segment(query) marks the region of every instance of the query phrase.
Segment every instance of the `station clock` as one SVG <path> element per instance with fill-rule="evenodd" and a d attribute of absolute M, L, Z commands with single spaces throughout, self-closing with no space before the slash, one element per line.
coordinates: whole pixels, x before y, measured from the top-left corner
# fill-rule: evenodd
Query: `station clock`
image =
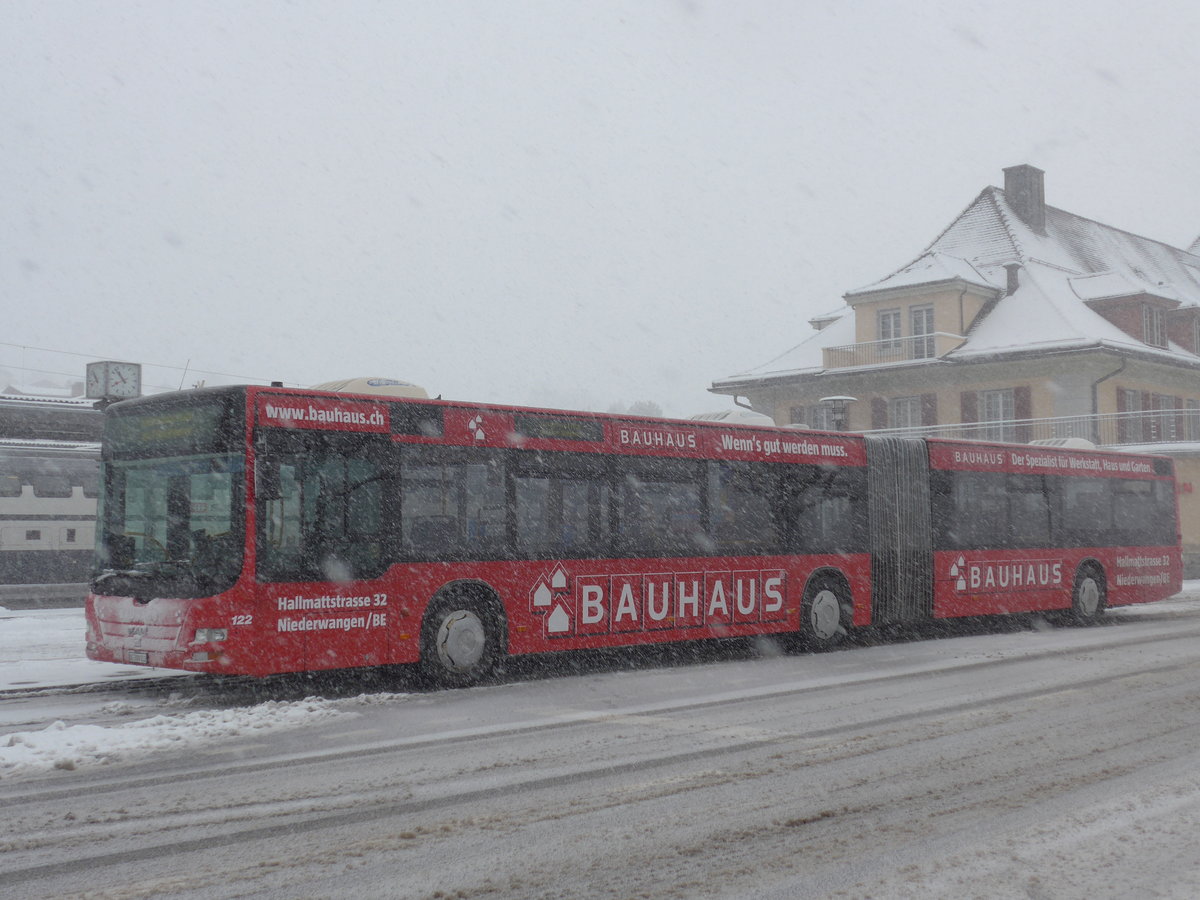
<path fill-rule="evenodd" d="M 100 361 L 86 364 L 86 397 L 90 399 L 113 401 L 141 396 L 141 365 L 137 363 L 114 361 Z"/>

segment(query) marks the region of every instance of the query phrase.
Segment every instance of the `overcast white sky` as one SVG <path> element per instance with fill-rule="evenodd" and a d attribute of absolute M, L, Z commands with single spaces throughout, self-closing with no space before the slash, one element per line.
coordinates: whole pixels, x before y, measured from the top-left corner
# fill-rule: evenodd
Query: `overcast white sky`
<path fill-rule="evenodd" d="M 706 391 L 712 381 L 761 364 L 809 334 L 808 318 L 841 306 L 841 295 L 907 263 L 1006 166 L 1027 162 L 1045 169 L 1049 204 L 1182 247 L 1199 235 L 1196 87 L 1200 82 L 1200 5 L 1193 2 L 1058 4 L 1037 0 L 932 3 L 662 0 L 418 2 L 3 2 L 0 6 L 0 341 L 0 369 L 31 382 L 46 372 L 81 372 L 88 358 L 117 358 L 178 367 L 145 369 L 152 386 L 243 381 L 200 372 L 306 384 L 361 374 L 414 380 L 446 398 L 597 409 L 647 399 L 680 417 L 730 404 Z"/>

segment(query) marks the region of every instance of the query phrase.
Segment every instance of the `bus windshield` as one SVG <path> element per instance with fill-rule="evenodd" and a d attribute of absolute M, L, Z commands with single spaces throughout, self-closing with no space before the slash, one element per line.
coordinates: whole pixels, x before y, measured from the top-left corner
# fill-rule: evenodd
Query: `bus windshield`
<path fill-rule="evenodd" d="M 245 475 L 244 451 L 240 449 L 236 395 L 195 398 L 190 403 L 138 401 L 126 408 L 121 404 L 107 413 L 95 570 L 92 587 L 95 593 L 139 598 L 208 596 L 231 588 L 240 573 L 243 559 L 243 498 Z"/>
<path fill-rule="evenodd" d="M 231 588 L 242 568 L 241 493 L 244 468 L 243 458 L 227 454 L 211 454 L 152 459 L 108 461 L 96 574 L 94 586 L 98 593 L 143 596 L 204 596 Z"/>

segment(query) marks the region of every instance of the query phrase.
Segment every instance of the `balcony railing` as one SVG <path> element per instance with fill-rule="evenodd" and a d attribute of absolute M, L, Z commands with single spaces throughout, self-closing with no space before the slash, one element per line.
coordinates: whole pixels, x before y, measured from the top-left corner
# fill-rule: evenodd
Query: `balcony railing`
<path fill-rule="evenodd" d="M 873 430 L 867 433 L 875 435 L 906 435 L 1024 443 L 1082 437 L 1100 446 L 1158 443 L 1200 442 L 1200 409 L 1171 409 L 1139 412 L 970 423 Z"/>
<path fill-rule="evenodd" d="M 842 368 L 860 366 L 894 364 L 941 357 L 960 346 L 966 340 L 963 336 L 939 332 L 928 334 L 823 348 L 823 364 L 825 368 Z"/>

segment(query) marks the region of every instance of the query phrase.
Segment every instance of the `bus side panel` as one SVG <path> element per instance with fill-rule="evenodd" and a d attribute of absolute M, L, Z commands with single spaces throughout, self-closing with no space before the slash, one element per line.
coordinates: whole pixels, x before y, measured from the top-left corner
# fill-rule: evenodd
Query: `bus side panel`
<path fill-rule="evenodd" d="M 935 578 L 934 614 L 937 618 L 1003 614 L 1070 608 L 1074 574 L 1079 562 L 1088 557 L 1088 551 L 1050 549 L 1046 550 L 969 550 L 939 551 L 934 554 Z"/>
<path fill-rule="evenodd" d="M 1108 581 L 1108 606 L 1118 606 L 1164 599 L 1178 593 L 1182 588 L 1182 557 L 1178 545 L 1156 548 L 1139 548 L 1135 550 L 1109 549 L 1106 570 Z"/>
<path fill-rule="evenodd" d="M 937 618 L 1062 610 L 1071 608 L 1075 575 L 1081 565 L 1092 560 L 1100 564 L 1106 579 L 1107 605 L 1116 606 L 1162 599 L 1177 593 L 1181 586 L 1181 563 L 1177 548 L 1165 547 L 1127 551 L 1111 548 L 1086 548 L 1027 550 L 969 550 L 939 551 L 934 554 L 935 576 L 934 613 Z"/>
<path fill-rule="evenodd" d="M 794 632 L 800 627 L 800 606 L 807 581 L 816 570 L 841 572 L 848 584 L 854 605 L 854 625 L 871 623 L 869 556 L 864 553 L 845 556 L 643 559 L 401 564 L 393 567 L 381 579 L 347 584 L 271 584 L 252 587 L 258 598 L 254 603 L 236 589 L 214 601 L 155 600 L 143 608 L 128 598 L 98 598 L 94 604 L 104 629 L 110 661 L 128 662 L 125 650 L 142 651 L 143 645 L 125 638 L 125 630 L 171 610 L 173 632 L 160 634 L 148 664 L 202 671 L 263 675 L 282 672 L 412 663 L 419 660 L 422 617 L 429 602 L 448 586 L 468 586 L 497 598 L 505 610 L 509 653 L 518 654 Z M 197 657 L 215 648 L 188 642 L 196 627 L 223 627 L 230 637 L 206 662 Z"/>
<path fill-rule="evenodd" d="M 800 629 L 800 608 L 808 578 L 817 570 L 837 570 L 846 577 L 854 604 L 854 624 L 870 622 L 870 565 L 867 553 L 844 556 L 777 557 L 717 559 L 625 559 L 606 564 L 591 560 L 557 562 L 549 560 L 514 566 L 500 588 L 504 594 L 509 617 L 509 650 L 514 654 L 792 632 Z"/>
<path fill-rule="evenodd" d="M 419 659 L 421 622 L 428 603 L 445 587 L 466 585 L 497 598 L 505 608 L 509 653 L 519 654 L 789 632 L 799 629 L 801 600 L 808 577 L 816 570 L 837 570 L 846 577 L 854 604 L 854 624 L 870 623 L 870 567 L 868 554 L 823 556 L 710 559 L 541 560 L 514 562 L 406 564 L 394 567 L 371 591 L 361 585 L 292 585 L 273 592 L 275 598 L 264 604 L 264 629 L 291 637 L 286 656 L 292 660 L 303 657 L 311 669 L 378 664 L 385 634 L 387 663 L 413 663 Z M 361 610 L 305 609 L 313 599 L 326 602 L 333 596 L 372 601 Z M 279 609 L 281 600 L 295 608 Z"/>
<path fill-rule="evenodd" d="M 399 619 L 396 593 L 388 589 L 387 578 L 346 584 L 324 583 L 265 584 L 260 586 L 261 599 L 258 604 L 262 621 L 256 629 L 268 657 L 272 659 L 275 671 L 323 670 L 350 667 L 377 666 L 395 662 L 394 635 Z"/>

